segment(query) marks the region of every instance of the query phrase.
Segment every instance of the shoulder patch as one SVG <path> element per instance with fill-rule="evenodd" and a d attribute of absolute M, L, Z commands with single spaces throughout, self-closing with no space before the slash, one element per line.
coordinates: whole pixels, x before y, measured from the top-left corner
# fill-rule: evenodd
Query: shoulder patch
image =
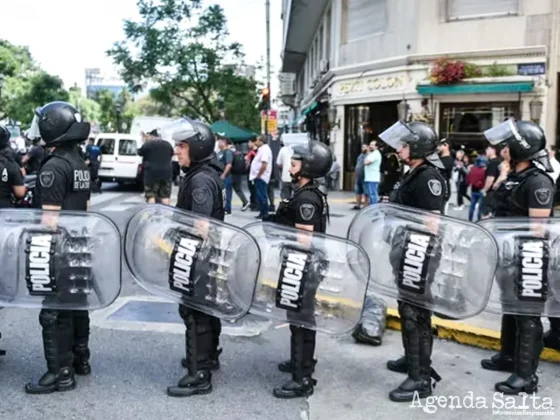
<path fill-rule="evenodd" d="M 442 193 L 442 189 L 443 191 L 442 185 L 440 181 L 436 179 L 430 179 L 428 182 L 428 187 L 431 193 L 435 196 L 440 196 Z"/>
<path fill-rule="evenodd" d="M 312 204 L 305 203 L 305 204 L 300 205 L 299 210 L 301 216 L 304 221 L 310 221 L 313 217 L 315 213 L 315 206 Z"/>
<path fill-rule="evenodd" d="M 55 175 L 53 171 L 47 170 L 48 171 L 43 171 L 39 176 L 40 183 L 42 187 L 46 188 L 50 188 L 53 184 L 55 180 Z"/>
<path fill-rule="evenodd" d="M 7 168 L 4 168 L 2 172 L 1 177 L 2 182 L 6 183 L 8 180 L 8 173 Z"/>
<path fill-rule="evenodd" d="M 552 191 L 548 188 L 540 188 L 536 190 L 535 190 L 534 194 L 536 199 L 538 203 L 542 205 L 546 205 L 550 203 L 552 196 Z"/>
<path fill-rule="evenodd" d="M 199 205 L 204 203 L 206 199 L 206 190 L 203 188 L 197 188 L 193 190 L 192 195 L 194 201 Z"/>

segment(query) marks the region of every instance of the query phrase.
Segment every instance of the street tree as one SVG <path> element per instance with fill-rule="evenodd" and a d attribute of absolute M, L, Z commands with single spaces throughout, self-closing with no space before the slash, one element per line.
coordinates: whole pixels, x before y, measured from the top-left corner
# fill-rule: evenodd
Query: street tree
<path fill-rule="evenodd" d="M 151 82 L 157 86 L 151 92 L 151 96 L 157 101 L 170 106 L 177 107 L 180 114 L 198 118 L 210 123 L 225 117 L 231 123 L 255 130 L 259 125 L 259 117 L 256 107 L 258 101 L 257 82 L 238 74 L 238 70 L 244 67 L 244 56 L 240 43 L 228 41 L 227 20 L 223 9 L 217 4 L 204 7 L 201 0 L 138 0 L 139 21 L 127 20 L 124 25 L 125 40 L 116 43 L 107 53 L 121 69 L 121 75 L 130 86 L 137 86 Z"/>
<path fill-rule="evenodd" d="M 131 95 L 125 88 L 117 94 L 105 89 L 97 92 L 94 98 L 99 105 L 100 109 L 99 121 L 103 130 L 113 132 L 126 132 L 130 128 L 133 118 L 139 114 L 132 100 Z"/>
<path fill-rule="evenodd" d="M 78 108 L 80 112 L 85 120 L 94 123 L 100 122 L 101 112 L 101 107 L 97 102 L 82 95 L 82 90 L 78 87 L 73 87 L 69 89 L 69 102 Z"/>

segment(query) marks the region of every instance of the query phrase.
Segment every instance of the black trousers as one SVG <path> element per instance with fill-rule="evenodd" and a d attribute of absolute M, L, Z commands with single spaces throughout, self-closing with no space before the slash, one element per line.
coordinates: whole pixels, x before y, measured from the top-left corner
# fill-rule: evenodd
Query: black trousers
<path fill-rule="evenodd" d="M 233 189 L 242 202 L 243 207 L 244 206 L 246 205 L 248 201 L 244 193 L 242 188 L 243 184 L 243 180 L 244 176 L 242 175 L 232 175 L 232 185 Z"/>

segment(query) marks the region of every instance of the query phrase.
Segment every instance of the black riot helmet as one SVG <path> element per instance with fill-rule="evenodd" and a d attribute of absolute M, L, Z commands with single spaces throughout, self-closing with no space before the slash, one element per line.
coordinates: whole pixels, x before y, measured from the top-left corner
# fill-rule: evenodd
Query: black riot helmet
<path fill-rule="evenodd" d="M 158 130 L 162 138 L 168 141 L 172 141 L 176 144 L 185 143 L 189 145 L 189 156 L 192 163 L 198 163 L 206 161 L 210 159 L 214 156 L 214 150 L 216 142 L 213 132 L 209 126 L 201 122 L 193 121 L 188 118 L 180 118 L 165 126 Z"/>
<path fill-rule="evenodd" d="M 295 175 L 296 181 L 301 177 L 312 179 L 325 177 L 330 170 L 333 162 L 333 158 L 331 150 L 323 143 L 313 140 L 309 140 L 307 144 L 301 144 L 293 147 L 293 151 L 292 160 L 299 160 L 302 162 L 301 169 L 298 174 Z"/>
<path fill-rule="evenodd" d="M 439 158 L 438 151 L 439 140 L 437 134 L 431 125 L 421 122 L 415 122 L 407 123 L 399 121 L 379 135 L 380 139 L 398 152 L 406 144 L 409 148 L 409 159 L 425 159 L 438 168 L 444 169 L 444 165 Z"/>
<path fill-rule="evenodd" d="M 8 146 L 9 146 L 9 141 L 11 137 L 11 133 L 10 132 L 5 126 L 1 125 L 0 126 L 0 149 L 2 149 Z"/>
<path fill-rule="evenodd" d="M 88 122 L 84 122 L 80 113 L 73 105 L 65 102 L 53 102 L 36 109 L 34 118 L 27 137 L 34 138 L 39 137 L 43 139 L 47 146 L 58 146 L 79 143 L 85 140 L 89 137 L 91 127 Z"/>
<path fill-rule="evenodd" d="M 499 145 L 508 146 L 511 158 L 513 162 L 528 161 L 534 161 L 539 163 L 544 166 L 547 171 L 551 172 L 552 169 L 546 149 L 546 137 L 542 128 L 537 124 L 530 121 L 516 121 L 512 118 L 484 132 L 486 138 L 492 145 Z"/>

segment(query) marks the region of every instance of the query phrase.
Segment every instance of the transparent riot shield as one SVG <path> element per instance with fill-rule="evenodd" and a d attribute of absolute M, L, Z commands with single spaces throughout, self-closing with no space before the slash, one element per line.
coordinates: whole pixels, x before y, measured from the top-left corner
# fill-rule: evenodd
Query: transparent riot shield
<path fill-rule="evenodd" d="M 13 307 L 76 310 L 92 310 L 107 307 L 118 297 L 121 287 L 121 250 L 120 233 L 114 223 L 103 215 L 91 212 L 77 212 L 71 211 L 51 212 L 35 209 L 1 209 L 0 214 L 0 306 Z"/>
<path fill-rule="evenodd" d="M 254 239 L 241 229 L 223 222 L 203 217 L 194 213 L 166 206 L 155 205 L 146 207 L 135 214 L 129 222 L 125 233 L 125 262 L 134 280 L 149 292 L 172 300 L 205 313 L 227 320 L 235 320 L 246 314 L 250 308 L 260 262 L 259 249 Z"/>
<path fill-rule="evenodd" d="M 541 316 L 560 317 L 560 220 L 555 218 L 547 219 L 512 218 L 496 218 L 481 221 L 477 223 L 493 235 L 497 241 L 499 253 L 499 260 L 494 283 L 486 311 L 490 313 Z"/>
<path fill-rule="evenodd" d="M 369 262 L 366 254 L 359 246 L 344 239 L 322 234 L 303 231 L 273 223 L 262 223 L 258 222 L 244 227 L 245 231 L 252 235 L 258 243 L 261 253 L 262 263 L 260 268 L 254 297 L 250 312 L 275 321 L 333 334 L 342 334 L 351 331 L 359 322 L 368 284 Z"/>
<path fill-rule="evenodd" d="M 479 313 L 485 308 L 490 293 L 498 256 L 496 243 L 488 232 L 475 224 L 408 207 L 383 203 L 368 207 L 356 215 L 348 230 L 348 238 L 364 248 L 371 261 L 370 290 L 386 297 L 401 300 L 435 312 L 438 316 L 453 319 L 461 319 L 471 317 Z"/>

